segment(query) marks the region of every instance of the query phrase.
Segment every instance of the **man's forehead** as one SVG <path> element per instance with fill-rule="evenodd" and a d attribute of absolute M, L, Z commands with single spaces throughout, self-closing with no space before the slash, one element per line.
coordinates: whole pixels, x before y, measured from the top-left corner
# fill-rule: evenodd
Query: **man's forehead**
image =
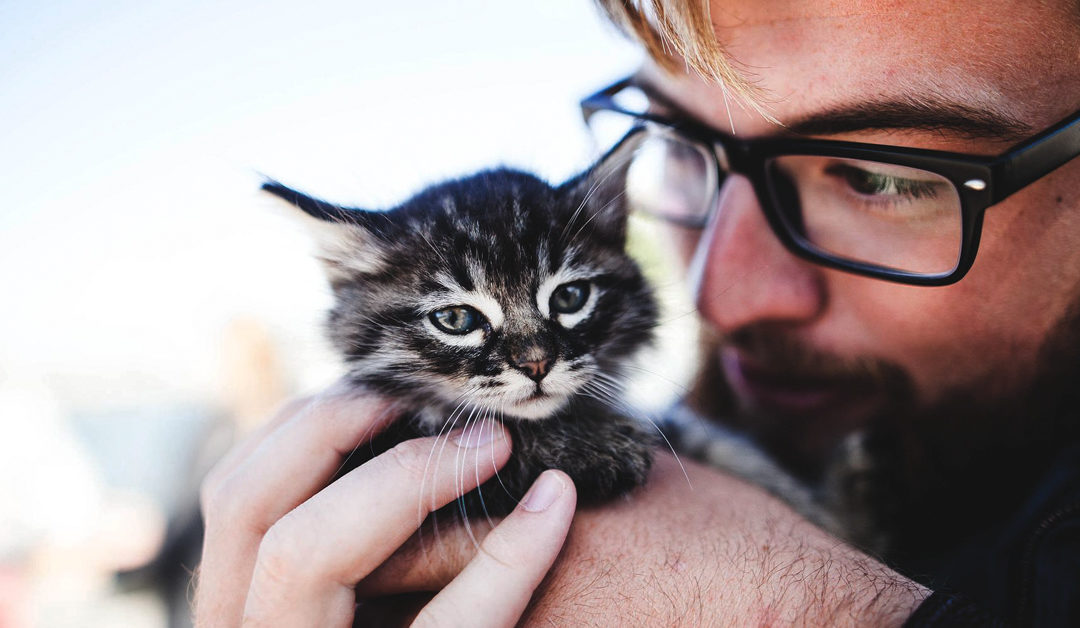
<path fill-rule="evenodd" d="M 891 111 L 895 122 L 923 110 L 940 133 L 949 133 L 949 115 L 958 122 L 967 114 L 975 123 L 959 129 L 957 135 L 972 138 L 981 134 L 1005 144 L 1046 126 L 1080 107 L 1080 16 L 1065 16 L 1062 11 L 1034 10 L 1029 1 L 1025 12 L 1003 12 L 1002 2 L 751 2 L 713 2 L 713 18 L 720 41 L 751 79 L 769 95 L 765 107 L 783 124 L 817 133 L 823 115 L 839 112 L 851 122 L 856 112 Z M 751 112 L 745 111 L 718 89 L 687 77 L 671 79 L 648 69 L 643 73 L 695 117 L 726 130 L 733 124 L 738 135 L 770 135 L 779 131 Z M 890 123 L 882 127 L 904 128 Z M 1024 15 L 1023 21 L 1009 16 Z"/>
<path fill-rule="evenodd" d="M 844 18 L 855 16 L 879 16 L 886 17 L 909 14 L 913 9 L 913 3 L 908 0 L 784 0 L 768 2 L 746 2 L 726 0 L 711 0 L 710 5 L 711 17 L 714 25 L 721 28 L 751 26 L 784 22 Z"/>
<path fill-rule="evenodd" d="M 947 2 L 935 0 L 710 0 L 710 20 L 718 29 L 773 26 L 785 23 L 805 24 L 814 21 L 844 21 L 857 20 L 866 23 L 880 21 L 885 30 L 895 29 L 901 22 L 930 20 L 936 21 L 940 30 L 956 31 L 967 27 L 978 29 L 993 27 L 993 23 L 1016 24 L 1044 17 L 1063 22 L 1080 20 L 1080 5 L 1074 0 L 951 0 Z"/>

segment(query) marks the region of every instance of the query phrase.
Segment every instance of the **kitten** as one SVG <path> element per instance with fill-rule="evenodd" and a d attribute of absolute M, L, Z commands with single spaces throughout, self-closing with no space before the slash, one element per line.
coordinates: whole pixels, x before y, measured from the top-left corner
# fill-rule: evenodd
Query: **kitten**
<path fill-rule="evenodd" d="M 507 514 L 543 469 L 558 468 L 570 474 L 582 504 L 596 503 L 625 493 L 646 481 L 656 434 L 620 410 L 621 368 L 636 351 L 650 342 L 658 307 L 638 267 L 625 251 L 627 216 L 621 194 L 612 194 L 606 182 L 618 180 L 610 168 L 600 165 L 556 188 L 529 174 L 503 168 L 432 186 L 389 211 L 371 211 L 328 204 L 272 181 L 262 188 L 302 209 L 317 233 L 321 255 L 335 299 L 327 324 L 329 336 L 346 361 L 349 380 L 359 388 L 394 399 L 403 416 L 350 459 L 351 468 L 407 438 L 444 433 L 471 422 L 493 420 L 505 424 L 514 443 L 511 458 L 498 475 L 465 498 L 470 513 Z"/>

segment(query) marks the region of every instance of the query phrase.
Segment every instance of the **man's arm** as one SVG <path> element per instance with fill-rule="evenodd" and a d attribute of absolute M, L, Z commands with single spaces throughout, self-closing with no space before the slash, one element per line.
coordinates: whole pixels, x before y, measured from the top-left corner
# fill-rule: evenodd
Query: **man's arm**
<path fill-rule="evenodd" d="M 808 523 L 788 507 L 760 489 L 685 460 L 686 477 L 674 457 L 660 455 L 648 485 L 629 498 L 604 507 L 578 511 L 562 553 L 526 612 L 526 623 L 547 625 L 605 623 L 681 625 L 804 623 L 816 625 L 900 625 L 931 592 Z M 466 538 L 454 552 L 427 548 L 425 560 L 408 550 L 381 568 L 362 588 L 365 593 L 438 588 L 438 581 L 454 571 L 435 559 L 440 556 L 468 556 Z"/>

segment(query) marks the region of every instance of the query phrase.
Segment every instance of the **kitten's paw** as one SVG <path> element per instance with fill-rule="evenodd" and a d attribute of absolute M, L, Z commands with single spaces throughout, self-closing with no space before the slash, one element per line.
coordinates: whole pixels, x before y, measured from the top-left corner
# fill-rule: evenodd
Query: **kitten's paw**
<path fill-rule="evenodd" d="M 583 504 L 599 503 L 627 493 L 646 482 L 652 463 L 652 447 L 642 444 L 631 447 L 623 447 L 618 457 L 596 457 L 594 465 L 568 471 L 576 486 L 579 500 Z"/>
<path fill-rule="evenodd" d="M 588 438 L 575 439 L 559 449 L 553 466 L 567 472 L 574 481 L 577 489 L 579 502 L 583 504 L 599 503 L 624 494 L 645 483 L 652 463 L 655 438 L 630 419 L 613 420 L 609 417 L 605 423 L 588 430 Z"/>

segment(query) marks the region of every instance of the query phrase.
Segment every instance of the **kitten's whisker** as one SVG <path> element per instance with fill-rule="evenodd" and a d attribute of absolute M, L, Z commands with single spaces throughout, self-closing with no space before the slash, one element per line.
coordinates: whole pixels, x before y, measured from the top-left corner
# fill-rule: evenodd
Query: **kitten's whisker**
<path fill-rule="evenodd" d="M 606 398 L 592 397 L 599 401 L 607 403 L 617 411 L 645 420 L 654 428 L 663 440 L 675 458 L 689 487 L 693 491 L 693 486 L 682 460 L 667 436 L 658 423 L 639 408 L 635 408 L 616 397 L 616 391 L 610 385 L 597 378 L 588 382 L 583 386 L 582 390 L 600 394 Z"/>
<path fill-rule="evenodd" d="M 659 373 L 635 364 L 628 363 L 621 366 L 624 368 L 628 368 L 648 374 L 664 381 L 679 389 L 679 391 L 685 394 L 689 394 L 691 392 L 689 388 Z"/>
<path fill-rule="evenodd" d="M 428 510 L 432 513 L 432 525 L 436 539 L 436 543 L 440 544 L 441 536 L 438 525 L 437 518 L 437 509 L 438 505 L 435 498 L 435 491 L 433 486 L 431 493 L 431 498 L 430 505 Z M 441 437 L 442 442 L 439 448 L 439 452 L 435 464 L 439 467 L 446 445 L 449 440 L 449 431 L 445 436 Z M 453 421 L 449 426 L 449 430 L 453 430 L 461 416 L 463 412 L 456 412 Z M 470 416 L 476 410 L 476 406 L 473 406 L 473 410 L 470 412 Z"/>
<path fill-rule="evenodd" d="M 495 429 L 494 421 L 498 420 L 500 426 L 505 428 L 502 419 L 503 411 L 501 407 L 497 409 L 493 408 L 489 408 L 490 412 L 489 417 L 492 422 L 492 429 Z M 500 485 L 510 498 L 519 504 L 519 500 L 508 489 L 496 469 L 495 475 Z M 485 505 L 484 510 L 489 525 L 492 530 L 496 526 L 488 515 Z M 493 466 L 495 465 L 494 450 L 494 440 L 491 440 L 491 459 Z M 477 552 L 487 552 L 482 546 L 476 545 Z M 483 500 L 481 495 L 481 503 L 483 506 Z M 496 412 L 499 416 L 496 420 Z"/>
<path fill-rule="evenodd" d="M 495 472 L 495 477 L 506 495 L 516 502 L 520 502 L 517 498 L 506 485 L 497 468 Z M 505 429 L 505 425 L 503 419 L 504 414 L 502 409 L 500 408 L 497 410 L 493 410 L 493 416 L 494 418 L 496 411 L 498 415 L 497 418 L 499 425 Z M 492 464 L 495 465 L 494 452 L 494 444 L 492 447 Z"/>
<path fill-rule="evenodd" d="M 560 236 L 560 241 L 566 242 L 566 237 L 571 227 L 576 221 L 592 197 L 599 188 L 603 181 L 598 178 L 592 185 L 565 225 Z"/>
<path fill-rule="evenodd" d="M 467 512 L 463 487 L 464 483 L 465 464 L 463 450 L 460 446 L 455 454 L 455 478 L 456 482 L 455 486 L 458 496 L 457 500 L 463 524 L 467 534 L 476 548 L 479 548 L 479 543 L 474 534 L 472 528 Z M 469 415 L 463 429 L 467 431 L 477 409 L 475 406 L 474 409 Z"/>
<path fill-rule="evenodd" d="M 459 396 L 460 401 L 449 414 L 437 433 L 423 471 L 417 508 L 418 525 L 422 524 L 428 512 L 432 512 L 434 518 L 435 502 L 435 489 L 432 485 L 430 501 L 431 505 L 428 509 L 424 509 L 424 492 L 430 467 L 435 450 L 438 446 L 441 438 L 444 442 L 443 434 L 448 431 L 448 426 L 452 431 L 452 423 L 456 423 L 456 416 L 463 407 L 469 403 L 468 395 L 479 389 L 475 388 L 462 392 Z M 423 540 L 421 535 L 421 544 L 423 549 Z"/>
<path fill-rule="evenodd" d="M 623 364 L 624 368 L 634 369 L 660 378 L 687 394 L 691 391 L 686 387 L 660 374 L 649 370 L 635 364 Z M 605 382 L 609 386 L 616 387 L 621 391 L 624 383 L 615 377 L 607 373 L 598 373 L 593 373 L 593 377 L 600 382 Z M 701 429 L 707 429 L 704 423 L 704 419 L 695 412 L 692 417 L 697 420 L 698 424 Z M 641 413 L 645 412 L 641 409 L 635 409 L 629 404 L 624 404 L 625 409 Z"/>
<path fill-rule="evenodd" d="M 455 456 L 454 463 L 455 483 L 454 487 L 459 499 L 463 492 L 463 471 L 464 467 L 461 461 L 464 449 L 459 446 L 455 451 Z M 462 428 L 464 437 L 468 438 L 467 434 L 470 427 L 477 412 L 482 410 L 481 406 L 474 405 L 468 415 Z M 461 476 L 459 479 L 459 470 Z"/>
<path fill-rule="evenodd" d="M 613 197 L 604 204 L 601 208 L 596 211 L 581 225 L 570 239 L 569 242 L 572 243 L 577 239 L 592 220 L 605 211 L 614 203 L 620 199 L 621 197 L 625 195 L 625 191 L 623 191 Z"/>
<path fill-rule="evenodd" d="M 484 499 L 483 493 L 480 489 L 481 485 L 479 475 L 479 460 L 481 447 L 477 447 L 474 463 L 474 470 L 476 475 L 477 493 L 481 507 L 482 512 L 490 528 L 494 528 L 494 524 L 491 518 Z M 486 408 L 481 417 L 481 425 L 485 421 L 491 421 L 491 430 L 495 430 L 494 420 L 490 408 Z M 494 439 L 491 440 L 492 462 L 494 467 Z"/>
<path fill-rule="evenodd" d="M 689 395 L 692 391 L 687 387 L 664 376 L 659 373 L 635 364 L 628 363 L 621 366 L 642 372 L 661 379 L 679 389 L 683 395 Z M 695 411 L 689 414 L 691 414 L 696 425 L 701 431 L 701 433 L 708 433 L 709 428 L 705 419 Z M 595 376 L 605 378 L 609 381 L 615 381 L 610 375 L 603 373 L 596 373 Z"/>

